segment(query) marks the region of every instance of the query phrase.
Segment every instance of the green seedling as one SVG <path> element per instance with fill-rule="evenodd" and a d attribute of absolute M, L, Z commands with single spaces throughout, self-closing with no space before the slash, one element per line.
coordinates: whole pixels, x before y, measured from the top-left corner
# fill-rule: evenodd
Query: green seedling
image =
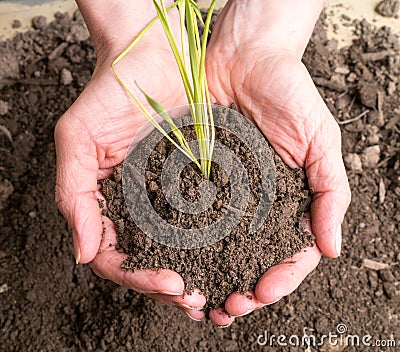
<path fill-rule="evenodd" d="M 206 179 L 210 177 L 211 164 L 215 141 L 215 130 L 213 114 L 205 67 L 206 50 L 212 16 L 216 1 L 212 1 L 204 23 L 200 11 L 194 0 L 178 0 L 167 8 L 163 0 L 153 0 L 157 15 L 119 56 L 112 62 L 112 70 L 119 82 L 131 97 L 133 103 L 139 110 L 154 126 L 166 138 L 199 167 Z M 157 21 L 160 21 L 179 70 L 185 91 L 199 147 L 200 162 L 195 157 L 186 139 L 166 110 L 155 100 L 147 94 L 136 84 L 139 90 L 153 110 L 167 122 L 178 143 L 173 140 L 141 102 L 134 92 L 123 80 L 116 70 L 116 66 L 136 45 Z M 178 45 L 169 21 L 168 12 L 175 8 L 178 8 L 180 21 L 180 39 L 181 45 Z M 203 37 L 201 38 L 198 25 L 198 20 L 204 26 Z"/>

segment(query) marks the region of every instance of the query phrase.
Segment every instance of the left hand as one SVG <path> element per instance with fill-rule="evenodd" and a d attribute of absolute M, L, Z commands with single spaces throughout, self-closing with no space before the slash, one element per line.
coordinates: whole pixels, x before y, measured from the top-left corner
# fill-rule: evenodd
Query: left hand
<path fill-rule="evenodd" d="M 341 224 L 350 201 L 350 191 L 342 159 L 340 129 L 323 101 L 301 59 L 324 1 L 283 0 L 259 0 L 247 1 L 231 0 L 220 15 L 207 52 L 207 73 L 211 95 L 221 104 L 229 106 L 234 102 L 242 113 L 252 119 L 259 127 L 277 152 L 291 168 L 305 168 L 310 188 L 314 191 L 311 209 L 311 230 L 316 238 L 316 246 L 297 254 L 285 263 L 273 267 L 264 274 L 251 294 L 253 299 L 233 292 L 225 302 L 225 307 L 210 312 L 210 318 L 219 326 L 229 326 L 235 317 L 247 314 L 254 310 L 273 303 L 294 291 L 311 271 L 318 265 L 322 253 L 332 258 L 339 257 L 341 248 Z"/>
<path fill-rule="evenodd" d="M 59 208 L 66 218 L 72 230 L 76 261 L 83 264 L 88 263 L 97 275 L 123 286 L 145 294 L 159 301 L 177 306 L 193 319 L 201 319 L 205 314 L 199 310 L 205 305 L 205 297 L 197 292 L 192 295 L 184 295 L 184 280 L 179 274 L 170 270 L 161 270 L 157 273 L 151 270 L 122 271 L 120 267 L 127 256 L 116 249 L 117 236 L 110 219 L 102 216 L 98 201 L 102 197 L 98 190 L 98 181 L 110 175 L 113 167 L 123 161 L 132 139 L 138 131 L 147 121 L 137 109 L 133 109 L 131 100 L 115 78 L 111 70 L 111 64 L 114 59 L 156 14 L 152 2 L 124 0 L 116 1 L 76 0 L 92 34 L 97 56 L 97 62 L 94 74 L 90 82 L 77 100 L 59 120 L 55 130 L 55 139 L 57 154 L 57 168 L 56 201 Z M 176 68 L 176 64 L 161 26 L 158 22 L 144 37 L 134 52 L 130 52 L 117 68 L 121 74 L 144 84 L 144 89 L 167 109 L 184 104 L 186 100 L 181 80 Z M 180 28 L 179 13 L 175 10 L 171 12 L 170 23 L 176 34 Z M 165 85 L 161 85 L 156 82 L 169 82 Z"/>

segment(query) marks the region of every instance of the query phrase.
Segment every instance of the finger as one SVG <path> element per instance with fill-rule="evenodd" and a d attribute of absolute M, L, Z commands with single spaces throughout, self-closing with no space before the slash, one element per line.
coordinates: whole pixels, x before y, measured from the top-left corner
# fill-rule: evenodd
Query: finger
<path fill-rule="evenodd" d="M 251 313 L 255 310 L 262 308 L 268 304 L 260 302 L 256 297 L 254 292 L 249 292 L 245 294 L 241 294 L 237 292 L 233 292 L 227 299 L 225 303 L 225 311 L 230 315 L 235 317 L 244 316 Z M 269 303 L 270 304 L 276 303 L 280 298 L 277 301 Z"/>
<path fill-rule="evenodd" d="M 317 246 L 313 246 L 302 250 L 301 252 L 296 254 L 291 258 L 271 268 L 264 274 L 256 285 L 255 294 L 259 302 L 266 304 L 272 304 L 283 297 L 292 293 L 306 277 L 311 272 L 315 269 L 319 262 L 321 257 L 321 252 Z"/>
<path fill-rule="evenodd" d="M 339 127 L 316 88 L 306 68 L 295 60 L 290 58 L 283 62 L 290 73 L 290 77 L 283 76 L 288 80 L 281 80 L 286 85 L 270 86 L 272 92 L 276 88 L 281 99 L 272 98 L 272 105 L 278 106 L 277 111 L 273 111 L 270 117 L 274 121 L 273 125 L 278 126 L 275 130 L 270 131 L 269 126 L 265 126 L 263 130 L 280 155 L 289 166 L 305 167 L 309 185 L 313 192 L 313 202 L 311 207 L 312 225 L 312 231 L 316 237 L 316 241 L 322 252 L 329 257 L 336 257 L 340 255 L 341 239 L 341 224 L 350 201 L 350 191 L 341 152 L 341 136 Z M 281 70 L 282 59 L 277 65 L 276 70 Z M 281 114 L 286 117 L 282 122 Z"/>
<path fill-rule="evenodd" d="M 254 290 L 245 294 L 241 294 L 237 292 L 232 293 L 227 299 L 225 303 L 225 310 L 231 315 L 236 317 L 239 316 L 243 316 L 249 314 L 255 310 L 262 308 L 267 305 L 271 305 L 279 301 L 283 296 L 276 298 L 275 300 L 269 301 L 266 303 L 259 300 L 256 296 Z M 305 212 L 303 219 L 304 223 L 306 227 L 307 231 L 311 232 L 310 225 L 310 214 Z M 295 257 L 291 257 L 283 262 L 291 262 L 295 261 Z M 302 250 L 307 251 L 310 247 Z M 272 267 L 269 271 L 272 271 Z"/>
<path fill-rule="evenodd" d="M 195 290 L 190 294 L 185 293 L 184 295 L 176 296 L 167 295 L 161 294 L 148 294 L 149 297 L 162 303 L 167 304 L 171 304 L 178 307 L 190 310 L 201 310 L 204 306 L 206 302 L 206 298 L 201 293 L 199 290 Z"/>
<path fill-rule="evenodd" d="M 350 201 L 350 191 L 341 153 L 341 140 L 340 129 L 320 95 L 304 65 L 300 64 L 297 58 L 286 57 L 278 57 L 257 66 L 257 72 L 267 72 L 267 75 L 254 75 L 255 79 L 251 81 L 254 86 L 248 89 L 251 97 L 258 97 L 259 102 L 255 99 L 244 99 L 241 105 L 244 112 L 248 115 L 254 115 L 256 121 L 268 139 L 285 162 L 291 167 L 301 167 L 306 169 L 309 184 L 314 194 L 311 213 L 312 217 L 312 229 L 318 245 L 324 254 L 331 257 L 336 257 L 340 254 L 341 240 L 341 224 Z M 267 91 L 265 95 L 258 94 L 258 90 Z M 263 77 L 276 77 L 266 81 Z"/>
<path fill-rule="evenodd" d="M 336 257 L 340 255 L 342 239 L 341 226 L 346 211 L 350 202 L 351 194 L 341 152 L 341 133 L 339 127 L 316 88 L 304 65 L 300 65 L 298 72 L 302 90 L 297 92 L 294 105 L 299 113 L 304 112 L 304 130 L 303 135 L 307 136 L 307 147 L 304 165 L 307 175 L 309 185 L 313 193 L 313 202 L 311 206 L 312 231 L 316 238 L 316 242 L 323 253 L 330 257 Z"/>
<path fill-rule="evenodd" d="M 55 139 L 57 159 L 56 201 L 60 210 L 66 218 L 73 232 L 74 239 L 75 257 L 77 262 L 84 263 L 90 262 L 95 256 L 100 245 L 102 229 L 101 218 L 101 211 L 99 207 L 95 193 L 97 189 L 97 180 L 98 164 L 96 156 L 96 146 L 85 127 L 81 122 L 68 113 L 66 113 L 57 124 L 55 131 Z"/>
<path fill-rule="evenodd" d="M 350 190 L 341 152 L 341 141 L 340 130 L 333 117 L 329 114 L 319 128 L 310 146 L 305 166 L 310 187 L 313 191 L 313 201 L 311 207 L 312 231 L 316 238 L 316 242 L 318 246 L 324 254 L 330 257 L 336 257 L 340 255 L 341 251 L 342 236 L 341 227 L 345 213 L 349 205 L 351 197 Z"/>
<path fill-rule="evenodd" d="M 205 317 L 205 313 L 202 311 L 187 309 L 183 309 L 183 310 L 188 317 L 195 321 L 202 321 Z"/>
<path fill-rule="evenodd" d="M 103 180 L 111 177 L 113 173 L 113 169 L 111 168 L 107 168 L 103 169 L 99 169 L 98 172 L 97 179 L 99 180 Z"/>
<path fill-rule="evenodd" d="M 104 224 L 104 235 L 100 247 L 100 251 L 90 265 L 93 271 L 99 276 L 112 281 L 120 285 L 134 290 L 141 293 L 160 293 L 168 295 L 182 295 L 184 291 L 184 282 L 180 275 L 172 271 L 163 269 L 158 271 L 150 270 L 133 270 L 124 271 L 120 268 L 127 255 L 118 252 L 115 248 L 117 242 L 115 229 L 111 221 L 107 217 L 102 217 Z"/>
<path fill-rule="evenodd" d="M 197 290 L 195 290 L 192 295 L 198 297 L 202 296 L 204 298 L 193 299 L 189 301 L 185 300 L 186 295 L 176 296 L 171 296 L 160 294 L 145 294 L 149 297 L 161 303 L 175 306 L 184 312 L 187 316 L 193 320 L 198 321 L 202 321 L 205 317 L 205 313 L 201 309 L 204 305 L 206 301 L 203 295 Z"/>
<path fill-rule="evenodd" d="M 212 322 L 221 327 L 226 327 L 230 326 L 233 322 L 235 318 L 229 315 L 225 312 L 224 308 L 216 308 L 218 309 L 214 309 L 210 310 L 209 317 L 210 318 Z"/>

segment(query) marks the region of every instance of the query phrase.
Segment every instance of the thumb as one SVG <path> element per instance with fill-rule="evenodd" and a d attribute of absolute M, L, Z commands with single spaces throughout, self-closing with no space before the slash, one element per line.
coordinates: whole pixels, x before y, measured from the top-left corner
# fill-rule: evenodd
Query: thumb
<path fill-rule="evenodd" d="M 323 253 L 330 257 L 338 257 L 341 252 L 342 237 L 341 226 L 345 214 L 350 202 L 351 196 L 350 190 L 341 152 L 341 138 L 340 129 L 336 122 L 321 99 L 321 103 L 325 111 L 324 116 L 309 146 L 307 157 L 305 165 L 310 188 L 313 190 L 313 200 L 311 208 L 312 231 L 316 238 L 317 244 Z"/>
<path fill-rule="evenodd" d="M 68 221 L 69 225 L 72 229 L 74 240 L 75 257 L 77 263 L 87 263 L 93 260 L 97 253 L 100 245 L 102 231 L 101 212 L 95 194 L 97 190 L 97 183 L 98 163 L 97 159 L 96 146 L 87 129 L 80 120 L 73 115 L 69 110 L 65 114 L 58 122 L 55 129 L 55 139 L 57 158 L 57 174 L 55 199 L 60 210 Z"/>

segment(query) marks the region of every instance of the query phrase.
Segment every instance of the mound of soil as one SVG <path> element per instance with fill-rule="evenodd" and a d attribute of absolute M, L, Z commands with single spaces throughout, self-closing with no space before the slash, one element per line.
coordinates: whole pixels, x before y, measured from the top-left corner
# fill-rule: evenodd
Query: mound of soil
<path fill-rule="evenodd" d="M 318 26 L 305 55 L 304 60 L 329 107 L 341 124 L 343 136 L 343 149 L 353 194 L 353 201 L 343 225 L 343 250 L 340 260 L 324 260 L 294 294 L 273 305 L 244 317 L 237 318 L 229 329 L 219 329 L 207 321 L 199 323 L 190 320 L 175 308 L 158 304 L 143 296 L 96 277 L 88 267 L 74 264 L 71 236 L 65 221 L 54 204 L 55 160 L 53 129 L 57 119 L 73 102 L 89 79 L 95 63 L 94 50 L 80 20 L 57 14 L 55 21 L 45 28 L 18 35 L 13 40 L 0 43 L 0 209 L 0 351 L 7 351 L 215 351 L 261 351 L 256 338 L 265 332 L 276 335 L 302 335 L 306 326 L 317 336 L 336 332 L 337 324 L 346 324 L 350 335 L 370 335 L 376 340 L 400 339 L 399 305 L 400 301 L 399 239 L 400 207 L 400 82 L 399 41 L 387 28 L 377 29 L 364 22 L 354 24 L 358 38 L 350 48 L 337 50 L 335 42 L 327 40 L 322 27 Z M 330 347 L 326 344 L 318 349 L 325 352 L 362 350 L 362 347 Z M 269 349 L 276 351 L 298 351 L 299 347 L 275 345 Z M 73 80 L 66 85 L 60 83 L 63 68 L 71 74 Z M 372 260 L 381 266 L 373 265 L 365 259 Z M 393 346 L 385 351 L 397 350 Z"/>
<path fill-rule="evenodd" d="M 147 195 L 157 215 L 152 216 L 150 212 L 145 211 L 140 189 L 142 185 L 126 172 L 124 181 L 132 183 L 123 189 L 122 165 L 116 166 L 113 179 L 107 179 L 102 182 L 102 188 L 108 207 L 104 214 L 110 218 L 116 226 L 119 250 L 129 255 L 122 265 L 123 270 L 150 269 L 168 269 L 176 271 L 183 277 L 187 293 L 197 288 L 207 297 L 206 309 L 221 306 L 229 294 L 235 291 L 246 293 L 254 289 L 259 278 L 272 266 L 313 244 L 311 237 L 304 231 L 303 216 L 311 200 L 303 170 L 291 170 L 267 143 L 256 127 L 244 117 L 219 106 L 214 113 L 217 126 L 225 126 L 230 122 L 230 129 L 216 128 L 216 142 L 224 145 L 239 158 L 246 171 L 241 177 L 238 169 L 232 169 L 228 175 L 221 164 L 213 164 L 210 181 L 216 186 L 216 193 L 211 206 L 204 211 L 193 214 L 179 211 L 167 201 L 162 185 L 162 173 L 166 161 L 175 149 L 174 145 L 165 138 L 158 143 L 161 134 L 156 130 L 136 147 L 129 156 L 124 167 L 129 171 L 138 160 L 146 159 L 146 150 L 156 143 L 156 147 L 150 153 L 145 171 L 145 179 Z M 233 184 L 248 184 L 249 194 L 236 194 L 240 198 L 248 198 L 245 211 L 238 224 L 225 236 L 216 235 L 223 238 L 212 244 L 192 249 L 186 242 L 198 242 L 201 234 L 196 235 L 191 232 L 186 239 L 176 228 L 193 229 L 205 228 L 205 235 L 210 237 L 210 226 L 218 221 L 228 209 L 239 209 L 239 204 L 230 204 L 232 192 L 240 192 Z M 184 198 L 191 203 L 198 201 L 201 185 L 204 179 L 197 167 L 188 165 L 180 174 L 180 190 Z M 250 231 L 250 226 L 261 201 L 261 193 L 273 202 L 271 210 L 257 231 Z M 125 196 L 133 199 L 129 200 L 131 207 L 141 208 L 139 221 L 152 223 L 162 240 L 146 235 L 142 227 L 131 218 Z M 181 128 L 187 142 L 195 141 L 195 132 L 193 126 Z M 235 131 L 243 131 L 253 143 L 252 147 L 235 135 Z M 159 217 L 173 226 L 170 231 L 161 229 Z M 273 184 L 269 190 L 262 186 L 262 177 Z M 254 154 L 256 150 L 265 157 L 261 160 Z M 190 117 L 186 117 L 185 126 L 191 122 Z M 229 158 L 225 150 L 224 159 Z M 215 230 L 221 232 L 219 225 Z"/>

